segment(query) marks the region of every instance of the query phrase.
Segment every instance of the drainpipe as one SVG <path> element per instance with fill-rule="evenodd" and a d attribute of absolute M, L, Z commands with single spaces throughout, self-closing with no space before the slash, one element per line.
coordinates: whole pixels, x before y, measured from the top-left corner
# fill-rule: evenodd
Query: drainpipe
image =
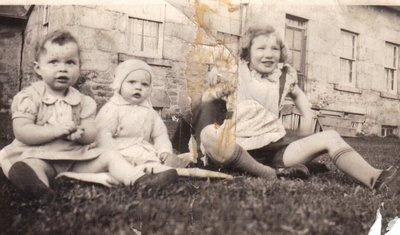
<path fill-rule="evenodd" d="M 21 33 L 22 43 L 20 53 L 20 58 L 19 69 L 18 73 L 19 72 L 18 76 L 19 78 L 18 90 L 19 92 L 22 88 L 22 86 L 23 74 L 22 69 L 23 53 L 25 37 L 24 34 L 25 28 Z"/>

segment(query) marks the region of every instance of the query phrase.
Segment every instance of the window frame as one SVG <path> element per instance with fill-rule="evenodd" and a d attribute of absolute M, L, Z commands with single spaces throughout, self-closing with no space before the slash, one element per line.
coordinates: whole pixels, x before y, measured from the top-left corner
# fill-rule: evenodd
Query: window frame
<path fill-rule="evenodd" d="M 292 58 L 292 50 L 300 53 L 300 66 L 299 70 L 295 67 L 294 60 L 295 59 L 291 58 L 293 67 L 297 70 L 298 76 L 299 87 L 303 90 L 306 82 L 306 64 L 307 42 L 307 33 L 308 19 L 306 19 L 292 15 L 286 13 L 285 20 L 285 38 L 284 36 L 285 45 Z M 298 49 L 292 48 L 292 45 L 286 45 L 288 37 L 287 32 L 288 30 L 295 31 L 299 32 L 301 35 L 300 50 Z M 294 43 L 294 37 L 293 40 Z"/>
<path fill-rule="evenodd" d="M 393 135 L 396 135 L 396 132 L 398 128 L 397 126 L 387 125 L 382 125 L 381 128 L 381 137 L 385 137 Z"/>
<path fill-rule="evenodd" d="M 164 33 L 165 20 L 164 19 L 165 11 L 164 9 L 162 17 L 163 21 L 158 21 L 154 20 L 146 19 L 139 17 L 128 15 L 127 18 L 127 38 L 128 52 L 133 55 L 142 57 L 155 58 L 162 58 L 163 53 Z M 134 35 L 132 31 L 132 25 L 134 21 L 135 20 L 139 20 L 143 22 L 142 27 L 143 28 L 141 36 L 142 42 L 142 46 L 143 44 L 143 40 L 145 36 L 143 32 L 145 22 L 156 23 L 158 24 L 157 49 L 155 52 L 144 51 L 140 51 L 134 50 L 134 46 L 130 43 L 132 43 L 132 38 Z"/>
<path fill-rule="evenodd" d="M 342 52 L 340 53 L 339 62 L 340 80 L 341 78 L 340 83 L 353 87 L 356 87 L 357 83 L 357 66 L 358 44 L 358 33 L 343 29 L 340 29 L 341 41 L 341 46 Z M 344 42 L 346 34 L 347 35 L 352 37 L 351 55 L 350 57 L 346 55 L 345 54 L 344 50 L 346 49 L 344 46 Z M 349 66 L 350 67 L 349 71 L 343 71 L 343 62 L 346 62 Z M 350 75 L 344 76 L 345 72 Z"/>
<path fill-rule="evenodd" d="M 399 52 L 400 46 L 397 44 L 386 41 L 385 44 L 385 58 L 387 58 L 386 56 L 386 52 L 388 48 L 389 47 L 393 48 L 393 55 L 390 66 L 385 59 L 384 66 L 384 75 L 385 85 L 386 83 L 385 91 L 390 92 L 388 93 L 396 94 L 398 93 L 397 88 L 398 90 L 398 74 L 399 74 L 398 70 L 400 69 L 399 60 L 400 59 Z M 392 73 L 391 80 L 388 75 L 391 71 L 391 75 Z"/>

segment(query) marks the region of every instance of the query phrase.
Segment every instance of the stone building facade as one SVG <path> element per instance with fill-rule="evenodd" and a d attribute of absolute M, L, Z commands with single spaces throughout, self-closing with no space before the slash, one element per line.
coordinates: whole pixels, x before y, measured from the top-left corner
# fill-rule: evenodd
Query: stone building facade
<path fill-rule="evenodd" d="M 151 65 L 156 76 L 154 81 L 153 104 L 156 108 L 163 108 L 163 115 L 167 116 L 181 113 L 186 109 L 190 108 L 187 97 L 189 93 L 199 95 L 202 85 L 201 78 L 205 77 L 213 61 L 214 47 L 217 35 L 222 34 L 231 35 L 233 31 L 237 47 L 240 33 L 240 21 L 237 14 L 226 14 L 222 17 L 213 12 L 215 18 L 220 24 L 211 29 L 212 33 L 204 31 L 193 18 L 184 14 L 195 14 L 190 10 L 184 13 L 178 10 L 172 5 L 161 0 L 146 4 L 94 6 L 35 6 L 30 14 L 25 31 L 25 39 L 23 47 L 22 62 L 23 77 L 21 87 L 25 86 L 37 79 L 35 75 L 31 64 L 34 59 L 34 45 L 49 32 L 58 29 L 64 29 L 69 31 L 78 39 L 81 49 L 82 64 L 81 71 L 82 77 L 78 84 L 83 92 L 93 96 L 100 106 L 113 94 L 109 86 L 113 78 L 113 72 L 118 63 L 129 58 L 139 58 Z M 219 31 L 213 28 L 219 28 L 224 29 Z M 232 26 L 237 26 L 234 30 Z"/>
<path fill-rule="evenodd" d="M 391 134 L 399 135 L 400 113 L 399 79 L 400 11 L 397 7 L 371 6 L 346 6 L 334 4 L 316 5 L 298 4 L 287 4 L 283 1 L 254 2 L 241 0 L 241 4 L 232 4 L 227 1 L 198 1 L 158 0 L 146 4 L 91 6 L 67 5 L 35 6 L 25 7 L 29 13 L 28 17 L 9 24 L 1 29 L 0 45 L 5 54 L 0 61 L 0 66 L 13 65 L 2 70 L 0 77 L 1 99 L 0 106 L 7 109 L 14 93 L 37 79 L 32 68 L 34 45 L 48 32 L 57 29 L 67 29 L 76 36 L 81 45 L 82 55 L 82 77 L 78 85 L 82 91 L 94 97 L 100 107 L 113 92 L 109 87 L 114 69 L 118 63 L 128 58 L 140 58 L 150 64 L 155 72 L 153 103 L 157 108 L 162 108 L 164 118 L 180 114 L 190 108 L 189 102 L 198 99 L 204 84 L 204 79 L 212 66 L 220 61 L 231 62 L 237 59 L 240 36 L 246 26 L 254 23 L 267 22 L 275 27 L 284 38 L 292 57 L 292 63 L 298 71 L 299 83 L 312 103 L 319 121 L 338 124 L 348 123 L 348 128 L 364 134 L 386 135 Z M 286 113 L 292 118 L 287 126 L 297 126 L 299 119 L 293 121 L 297 111 L 289 108 Z M 342 127 L 333 124 L 334 128 Z"/>
<path fill-rule="evenodd" d="M 361 133 L 385 136 L 390 134 L 399 135 L 400 115 L 399 57 L 400 41 L 400 7 L 372 6 L 346 6 L 335 3 L 323 5 L 285 4 L 281 1 L 272 1 L 267 4 L 258 4 L 248 7 L 248 20 L 263 18 L 263 21 L 272 22 L 275 27 L 285 38 L 286 44 L 292 53 L 292 62 L 298 71 L 304 91 L 311 102 L 318 115 L 336 117 L 331 120 L 331 125 L 347 123 Z"/>

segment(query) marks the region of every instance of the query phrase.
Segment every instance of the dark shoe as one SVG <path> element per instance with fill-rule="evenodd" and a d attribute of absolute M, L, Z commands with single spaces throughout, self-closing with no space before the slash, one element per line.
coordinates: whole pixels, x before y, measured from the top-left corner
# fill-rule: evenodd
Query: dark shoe
<path fill-rule="evenodd" d="M 324 173 L 330 171 L 326 164 L 315 161 L 312 161 L 305 164 L 305 165 L 308 169 L 311 174 Z"/>
<path fill-rule="evenodd" d="M 392 166 L 382 171 L 382 172 L 376 181 L 373 188 L 381 192 L 387 192 L 391 193 L 398 194 L 400 193 L 400 161 L 399 161 Z"/>
<path fill-rule="evenodd" d="M 309 170 L 308 169 L 305 165 L 301 164 L 297 164 L 291 167 L 281 168 L 277 170 L 277 177 L 280 178 L 301 179 L 305 179 L 309 178 L 310 174 Z"/>
<path fill-rule="evenodd" d="M 158 187 L 160 188 L 173 183 L 177 182 L 178 178 L 178 175 L 176 170 L 174 169 L 170 169 L 159 173 L 152 174 L 148 174 L 144 175 L 135 181 L 134 186 L 140 188 L 153 188 Z"/>
<path fill-rule="evenodd" d="M 23 162 L 17 162 L 13 164 L 9 171 L 8 177 L 15 187 L 16 187 L 25 194 L 26 197 L 42 200 L 40 201 L 49 202 L 54 199 L 55 195 L 54 191 L 48 187 L 45 183 L 41 181 L 33 169 L 27 164 Z"/>

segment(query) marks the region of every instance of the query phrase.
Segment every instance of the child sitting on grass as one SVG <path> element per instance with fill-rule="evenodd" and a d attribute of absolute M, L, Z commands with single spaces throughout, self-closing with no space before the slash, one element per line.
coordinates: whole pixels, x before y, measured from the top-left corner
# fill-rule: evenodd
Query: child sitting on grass
<path fill-rule="evenodd" d="M 113 84 L 114 94 L 106 104 L 101 109 L 96 119 L 97 127 L 99 131 L 97 143 L 105 152 L 117 152 L 121 155 L 133 166 L 138 173 L 143 175 L 143 178 L 137 183 L 138 187 L 142 186 L 147 187 L 159 187 L 175 180 L 176 176 L 207 177 L 231 179 L 231 176 L 222 173 L 209 171 L 196 168 L 192 169 L 182 168 L 188 164 L 190 159 L 184 157 L 185 154 L 177 156 L 172 153 L 172 145 L 169 139 L 167 128 L 158 114 L 152 107 L 150 99 L 152 88 L 152 81 L 154 77 L 151 67 L 141 60 L 128 60 L 119 64 L 115 71 L 115 75 Z M 112 186 L 106 182 L 114 182 L 112 175 L 102 174 L 87 174 L 67 172 L 60 175 L 81 180 L 91 182 L 102 183 L 103 185 Z M 175 169 L 172 167 L 180 167 Z"/>
<path fill-rule="evenodd" d="M 95 101 L 72 87 L 78 80 L 81 66 L 80 51 L 77 41 L 68 31 L 56 31 L 47 35 L 41 44 L 36 48 L 34 70 L 41 79 L 20 92 L 14 97 L 11 108 L 13 128 L 16 139 L 9 145 L 2 149 L 0 153 L 1 165 L 4 173 L 15 186 L 27 195 L 46 200 L 54 197 L 54 192 L 49 188 L 50 182 L 57 174 L 64 172 L 88 173 L 109 172 L 113 180 L 129 185 L 134 183 L 143 175 L 143 171 L 137 170 L 117 152 L 112 150 L 106 151 L 93 147 L 89 145 L 95 141 L 97 133 L 95 125 L 96 105 Z M 170 172 L 160 178 L 172 180 L 176 178 L 176 172 Z M 150 181 L 145 178 L 145 182 Z"/>
<path fill-rule="evenodd" d="M 170 168 L 161 163 L 172 161 L 176 157 L 172 152 L 172 147 L 165 124 L 159 115 L 152 107 L 150 97 L 152 90 L 152 81 L 154 77 L 151 67 L 142 61 L 133 59 L 122 62 L 116 67 L 114 80 L 112 86 L 114 94 L 106 104 L 100 110 L 96 118 L 97 127 L 99 131 L 99 135 L 98 142 L 101 147 L 107 149 L 115 149 L 130 163 L 134 166 L 148 166 L 154 171 L 164 171 Z"/>
<path fill-rule="evenodd" d="M 236 89 L 217 93 L 218 96 L 212 95 L 197 107 L 198 112 L 193 112 L 192 125 L 195 137 L 201 144 L 203 152 L 217 165 L 242 170 L 259 177 L 274 179 L 280 174 L 275 168 L 283 168 L 294 167 L 306 169 L 304 165 L 324 153 L 328 153 L 332 161 L 339 170 L 352 177 L 371 189 L 390 192 L 396 194 L 400 194 L 400 161 L 384 170 L 373 167 L 364 158 L 342 139 L 340 135 L 333 130 L 324 131 L 316 134 L 311 133 L 312 114 L 311 105 L 304 93 L 297 85 L 297 73 L 287 62 L 287 49 L 273 27 L 268 25 L 258 25 L 249 28 L 243 37 Z M 302 114 L 299 137 L 292 139 L 287 138 L 279 114 L 286 96 L 290 96 Z"/>

